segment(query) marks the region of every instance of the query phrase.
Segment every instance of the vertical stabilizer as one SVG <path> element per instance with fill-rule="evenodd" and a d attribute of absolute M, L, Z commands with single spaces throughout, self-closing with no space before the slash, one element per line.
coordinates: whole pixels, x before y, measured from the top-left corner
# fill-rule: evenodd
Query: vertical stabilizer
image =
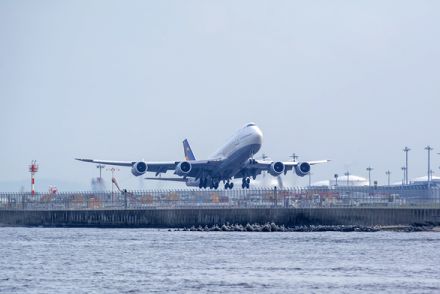
<path fill-rule="evenodd" d="M 194 155 L 189 144 L 187 139 L 186 138 L 183 142 L 184 153 L 186 161 L 187 160 L 196 160 Z"/>

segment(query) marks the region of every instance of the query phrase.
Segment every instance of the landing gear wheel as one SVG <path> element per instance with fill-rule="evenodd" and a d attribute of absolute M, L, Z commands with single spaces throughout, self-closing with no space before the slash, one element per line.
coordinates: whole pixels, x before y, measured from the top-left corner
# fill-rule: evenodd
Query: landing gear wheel
<path fill-rule="evenodd" d="M 249 189 L 250 185 L 250 178 L 243 178 L 242 181 L 242 188 L 245 189 L 245 188 Z"/>
<path fill-rule="evenodd" d="M 230 184 L 229 182 L 229 189 L 232 189 L 234 185 L 235 184 L 231 182 Z"/>
<path fill-rule="evenodd" d="M 202 186 L 205 190 L 207 187 L 207 181 L 208 183 L 207 179 L 203 179 L 202 182 Z"/>

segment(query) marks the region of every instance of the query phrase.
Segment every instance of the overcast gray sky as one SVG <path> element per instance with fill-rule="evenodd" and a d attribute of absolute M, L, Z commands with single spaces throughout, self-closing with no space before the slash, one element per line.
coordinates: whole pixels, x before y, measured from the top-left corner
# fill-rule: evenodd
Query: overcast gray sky
<path fill-rule="evenodd" d="M 91 177 L 98 175 L 94 165 L 73 161 L 74 156 L 119 160 L 183 160 L 181 141 L 188 138 L 197 157 L 207 157 L 236 130 L 249 121 L 254 121 L 262 128 L 265 138 L 262 150 L 276 160 L 287 160 L 290 153 L 295 152 L 304 160 L 331 158 L 332 163 L 314 168 L 313 180 L 329 179 L 336 173 L 343 174 L 346 170 L 365 177 L 368 164 L 374 167 L 373 178 L 384 184 L 386 169 L 392 170 L 392 181 L 401 180 L 405 145 L 410 146 L 410 177 L 426 175 L 426 152 L 422 149 L 429 143 L 440 153 L 438 130 L 440 102 L 440 1 L 433 1 L 105 1 L 18 1 L 0 0 L 0 136 L 0 190 L 9 190 L 11 182 L 28 181 L 27 165 L 34 158 L 40 163 L 38 178 L 64 186 L 59 189 L 89 188 Z M 118 176 L 124 186 L 137 188 L 140 184 L 125 168 Z M 433 153 L 433 167 L 439 175 L 440 156 Z M 289 174 L 292 184 L 306 183 Z M 151 183 L 144 183 L 144 188 L 153 187 Z"/>

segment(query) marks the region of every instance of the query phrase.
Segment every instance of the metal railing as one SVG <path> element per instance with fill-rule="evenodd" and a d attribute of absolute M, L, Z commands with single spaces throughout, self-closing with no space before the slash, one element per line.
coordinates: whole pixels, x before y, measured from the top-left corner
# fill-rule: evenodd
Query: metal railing
<path fill-rule="evenodd" d="M 279 189 L 274 188 L 222 190 L 160 190 L 116 192 L 93 192 L 87 191 L 54 193 L 37 193 L 33 196 L 29 193 L 0 193 L 0 209 L 17 210 L 88 210 L 111 209 L 156 209 L 179 208 L 185 209 L 194 208 L 265 208 L 270 207 L 303 208 L 359 207 L 390 207 L 394 208 L 413 207 L 440 207 L 440 186 L 414 185 L 406 186 L 348 187 L 302 187 Z"/>

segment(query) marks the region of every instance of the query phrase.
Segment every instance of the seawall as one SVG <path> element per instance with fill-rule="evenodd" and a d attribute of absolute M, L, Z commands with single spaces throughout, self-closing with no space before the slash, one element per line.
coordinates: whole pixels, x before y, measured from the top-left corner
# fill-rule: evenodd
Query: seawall
<path fill-rule="evenodd" d="M 156 209 L 134 210 L 36 210 L 0 210 L 0 225 L 7 226 L 90 227 L 135 227 L 158 228 L 178 228 L 196 226 L 206 226 L 220 225 L 228 223 L 237 224 L 257 223 L 261 224 L 271 222 L 289 227 L 303 225 L 359 225 L 363 226 L 388 225 L 409 225 L 417 223 L 440 223 L 440 208 L 309 208 L 305 209 L 291 208 L 202 208 L 200 209 Z"/>

